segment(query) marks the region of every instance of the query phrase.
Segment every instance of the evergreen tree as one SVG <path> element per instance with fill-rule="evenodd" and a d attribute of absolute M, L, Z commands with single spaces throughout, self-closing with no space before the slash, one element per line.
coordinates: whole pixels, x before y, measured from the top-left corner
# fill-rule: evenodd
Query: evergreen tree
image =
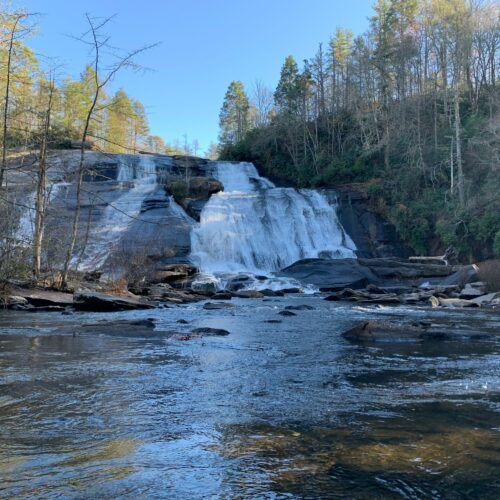
<path fill-rule="evenodd" d="M 276 107 L 280 112 L 285 113 L 294 114 L 298 112 L 300 104 L 301 84 L 301 78 L 297 64 L 293 56 L 289 55 L 285 60 L 285 62 L 281 70 L 280 78 L 274 96 Z"/>
<path fill-rule="evenodd" d="M 248 130 L 249 108 L 249 100 L 245 92 L 242 81 L 232 81 L 226 92 L 219 119 L 220 131 L 219 139 L 222 146 L 234 144 L 242 140 Z"/>

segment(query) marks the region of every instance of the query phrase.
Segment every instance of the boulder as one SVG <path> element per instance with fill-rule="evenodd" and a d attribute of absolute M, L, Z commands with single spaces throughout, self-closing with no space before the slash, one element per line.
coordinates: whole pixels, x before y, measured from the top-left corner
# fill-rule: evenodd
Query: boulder
<path fill-rule="evenodd" d="M 263 298 L 264 294 L 259 291 L 253 290 L 243 290 L 238 292 L 234 292 L 231 294 L 235 297 L 242 298 Z"/>
<path fill-rule="evenodd" d="M 483 283 L 475 283 L 471 284 L 466 284 L 460 293 L 459 296 L 460 299 L 473 299 L 481 296 L 485 294 L 486 288 Z"/>
<path fill-rule="evenodd" d="M 76 292 L 73 297 L 73 304 L 76 310 L 80 310 L 102 312 L 153 308 L 157 305 L 145 301 L 135 297 L 121 296 L 117 296 L 91 291 L 81 290 Z"/>
<path fill-rule="evenodd" d="M 378 282 L 377 278 L 367 267 L 360 265 L 357 259 L 303 259 L 285 268 L 278 273 L 278 276 L 293 278 L 303 283 L 318 286 L 321 291 L 328 291 L 332 292 L 341 290 L 347 288 L 363 288 L 369 283 Z"/>
<path fill-rule="evenodd" d="M 203 336 L 226 336 L 230 334 L 230 332 L 226 330 L 214 328 L 206 327 L 195 328 L 191 333 L 194 335 Z"/>
<path fill-rule="evenodd" d="M 229 292 L 218 292 L 211 297 L 212 300 L 231 300 L 233 295 Z"/>
<path fill-rule="evenodd" d="M 282 310 L 284 311 L 280 311 L 278 314 L 282 316 L 296 316 L 296 313 L 293 312 L 289 310 Z"/>
<path fill-rule="evenodd" d="M 410 324 L 406 323 L 399 323 L 383 320 L 367 320 L 359 323 L 342 334 L 347 340 L 358 343 L 417 343 L 429 341 L 438 341 L 449 340 L 466 341 L 470 340 L 474 341 L 491 338 L 495 333 L 490 330 L 479 331 L 465 327 L 452 324 L 434 324 L 428 321 L 421 321 L 417 323 Z"/>
<path fill-rule="evenodd" d="M 355 342 L 386 342 L 390 343 L 409 342 L 422 342 L 430 337 L 426 335 L 427 329 L 422 326 L 394 323 L 387 321 L 368 320 L 370 321 L 363 321 L 341 335 L 348 340 Z M 447 335 L 436 336 L 443 339 L 448 337 Z"/>
<path fill-rule="evenodd" d="M 480 268 L 475 264 L 464 266 L 445 278 L 439 283 L 442 285 L 450 285 L 463 286 L 468 283 L 472 283 L 479 280 L 478 272 Z"/>
<path fill-rule="evenodd" d="M 208 310 L 217 310 L 236 307 L 233 304 L 224 302 L 215 303 L 207 302 L 207 303 L 203 305 L 203 309 Z"/>
<path fill-rule="evenodd" d="M 185 263 L 178 263 L 165 266 L 156 271 L 155 279 L 159 282 L 172 284 L 174 286 L 181 286 L 189 282 L 195 275 L 198 271 L 196 267 Z"/>
<path fill-rule="evenodd" d="M 457 266 L 452 266 L 440 264 L 434 264 L 414 262 L 405 259 L 393 258 L 375 258 L 371 259 L 359 259 L 359 264 L 367 267 L 379 278 L 386 280 L 390 279 L 403 280 L 416 280 L 426 278 L 436 278 L 447 277 L 459 269 Z"/>
<path fill-rule="evenodd" d="M 458 308 L 471 307 L 479 307 L 479 304 L 470 300 L 461 299 L 457 298 L 446 298 L 431 296 L 429 299 L 433 308 L 442 307 Z"/>

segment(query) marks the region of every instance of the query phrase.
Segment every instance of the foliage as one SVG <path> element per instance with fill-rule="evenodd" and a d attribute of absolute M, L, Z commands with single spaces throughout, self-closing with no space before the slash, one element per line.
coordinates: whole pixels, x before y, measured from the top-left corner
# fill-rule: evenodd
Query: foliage
<path fill-rule="evenodd" d="M 220 159 L 253 161 L 266 176 L 285 180 L 298 186 L 333 186 L 345 183 L 366 182 L 374 207 L 394 223 L 401 237 L 420 254 L 442 253 L 449 244 L 457 248 L 463 261 L 492 257 L 499 250 L 497 236 L 500 226 L 499 174 L 500 154 L 500 88 L 498 84 L 498 36 L 500 24 L 500 7 L 497 3 L 462 0 L 377 0 L 369 29 L 363 36 L 354 37 L 350 31 L 338 27 L 324 52 L 321 43 L 316 54 L 300 68 L 292 56 L 286 57 L 274 95 L 274 109 L 267 112 L 268 121 L 256 122 L 241 140 L 221 144 Z"/>

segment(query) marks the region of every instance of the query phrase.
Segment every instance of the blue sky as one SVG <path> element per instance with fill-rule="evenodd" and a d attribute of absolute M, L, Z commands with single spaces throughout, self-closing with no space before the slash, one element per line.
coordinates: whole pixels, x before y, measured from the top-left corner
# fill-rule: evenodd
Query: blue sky
<path fill-rule="evenodd" d="M 40 13 L 39 34 L 29 42 L 37 53 L 58 58 L 64 65 L 62 72 L 77 77 L 88 59 L 86 48 L 69 36 L 79 34 L 86 30 L 84 13 L 106 17 L 117 13 L 107 30 L 115 46 L 126 49 L 134 49 L 150 43 L 160 42 L 159 46 L 142 55 L 137 62 L 152 70 L 138 75 L 126 70 L 119 74 L 113 85 L 114 89 L 122 87 L 133 97 L 144 103 L 149 116 L 152 133 L 160 135 L 169 143 L 187 133 L 189 141 L 197 138 L 204 150 L 211 141 L 216 141 L 218 132 L 218 115 L 226 89 L 231 80 L 242 80 L 249 91 L 257 78 L 273 89 L 278 79 L 281 66 L 286 56 L 291 53 L 299 62 L 314 55 L 319 42 L 327 43 L 336 26 L 347 27 L 359 35 L 367 28 L 373 0 L 87 0 L 80 2 L 65 0 L 21 0 L 15 4 Z"/>

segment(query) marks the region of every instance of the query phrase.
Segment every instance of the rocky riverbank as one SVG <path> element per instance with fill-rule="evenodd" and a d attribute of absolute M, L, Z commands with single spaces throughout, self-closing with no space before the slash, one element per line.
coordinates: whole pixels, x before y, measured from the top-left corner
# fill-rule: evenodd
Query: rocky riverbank
<path fill-rule="evenodd" d="M 195 286 L 198 270 L 190 264 L 170 264 L 159 269 L 152 280 L 127 289 L 126 282 L 99 282 L 98 275 L 82 276 L 81 280 L 73 283 L 71 291 L 60 291 L 52 288 L 34 287 L 28 283 L 12 282 L 5 291 L 2 303 L 5 308 L 16 310 L 67 312 L 72 310 L 105 311 L 144 309 L 211 300 L 207 308 L 220 308 L 220 301 L 229 301 L 233 298 L 258 299 L 303 293 L 305 287 L 315 286 L 318 293 L 327 301 L 337 302 L 344 301 L 363 304 L 388 305 L 410 305 L 434 307 L 483 307 L 500 308 L 500 292 L 488 288 L 488 284 L 480 281 L 480 265 L 456 266 L 416 263 L 405 259 L 387 258 L 372 259 L 311 259 L 300 261 L 277 274 L 284 278 L 292 278 L 303 285 L 278 289 L 265 288 L 266 276 L 251 277 L 242 273 L 227 281 L 224 290 L 217 290 L 210 286 L 205 287 Z M 259 289 L 251 288 L 260 283 Z"/>

